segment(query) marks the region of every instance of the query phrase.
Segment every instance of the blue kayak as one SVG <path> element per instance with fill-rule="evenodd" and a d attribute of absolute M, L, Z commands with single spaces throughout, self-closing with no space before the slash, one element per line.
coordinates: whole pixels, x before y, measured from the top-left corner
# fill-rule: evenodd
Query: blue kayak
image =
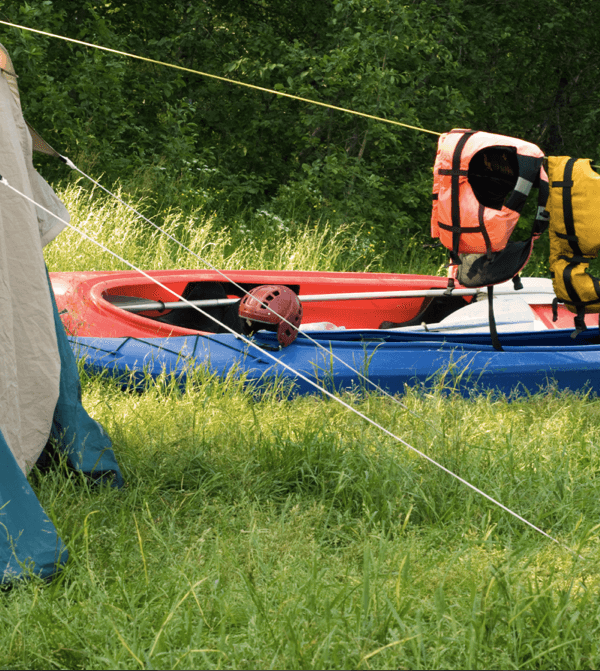
<path fill-rule="evenodd" d="M 549 389 L 600 393 L 600 334 L 598 328 L 591 328 L 573 339 L 572 328 L 504 334 L 501 338 L 504 351 L 495 351 L 486 333 L 465 334 L 405 333 L 378 330 L 314 331 L 309 336 L 325 347 L 327 352 L 300 335 L 290 347 L 279 349 L 276 334 L 261 331 L 252 338 L 257 347 L 250 346 L 234 335 L 218 334 L 157 338 L 116 338 L 70 337 L 76 356 L 83 358 L 86 369 L 95 372 L 105 371 L 122 380 L 124 387 L 142 385 L 148 376 L 175 375 L 183 385 L 192 370 L 200 366 L 221 377 L 233 372 L 258 389 L 277 381 L 292 394 L 318 393 L 318 388 L 367 390 L 372 386 L 355 371 L 366 376 L 369 381 L 391 393 L 402 393 L 407 385 L 428 388 L 438 385 L 468 395 L 475 391 L 492 390 L 506 394 L 532 394 Z"/>

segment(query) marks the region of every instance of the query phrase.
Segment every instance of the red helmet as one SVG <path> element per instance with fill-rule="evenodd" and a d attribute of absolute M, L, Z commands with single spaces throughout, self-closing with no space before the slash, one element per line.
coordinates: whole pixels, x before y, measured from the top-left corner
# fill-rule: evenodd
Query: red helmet
<path fill-rule="evenodd" d="M 251 328 L 255 326 L 255 330 L 263 327 L 277 332 L 277 339 L 281 346 L 285 347 L 289 345 L 296 339 L 302 318 L 302 306 L 298 297 L 292 290 L 285 286 L 279 285 L 263 285 L 253 289 L 242 299 L 239 309 L 239 316 L 243 319 L 248 321 Z"/>

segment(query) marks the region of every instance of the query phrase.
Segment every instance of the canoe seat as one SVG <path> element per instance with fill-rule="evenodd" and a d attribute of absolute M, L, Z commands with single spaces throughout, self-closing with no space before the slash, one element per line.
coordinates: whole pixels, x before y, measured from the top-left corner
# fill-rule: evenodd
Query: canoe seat
<path fill-rule="evenodd" d="M 184 308 L 173 310 L 155 319 L 158 321 L 179 327 L 214 333 L 224 333 L 228 332 L 212 319 L 193 308 Z M 188 284 L 181 296 L 190 301 L 208 299 L 222 299 L 229 298 L 221 282 L 199 282 Z M 238 315 L 238 304 L 234 305 L 206 307 L 202 310 L 238 333 L 243 333 L 243 324 Z"/>

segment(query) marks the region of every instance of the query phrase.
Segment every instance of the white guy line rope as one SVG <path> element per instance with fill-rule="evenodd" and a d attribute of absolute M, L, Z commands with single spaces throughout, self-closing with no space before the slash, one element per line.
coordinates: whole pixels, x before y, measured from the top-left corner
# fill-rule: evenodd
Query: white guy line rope
<path fill-rule="evenodd" d="M 584 558 L 572 549 L 480 489 L 416 448 L 340 398 L 297 371 L 241 334 L 237 333 L 232 329 L 190 302 L 182 298 L 191 307 L 205 316 L 210 318 L 238 339 L 248 345 L 258 349 L 262 356 L 269 358 L 312 386 L 316 389 L 375 427 L 394 440 L 402 444 L 409 449 L 509 514 L 559 546 L 582 559 Z M 38 204 L 31 198 L 10 185 L 6 179 L 0 176 L 0 183 L 35 206 L 39 208 L 128 266 L 169 293 L 179 298 L 177 293 L 159 281 L 120 256 L 101 243 L 46 208 Z"/>
<path fill-rule="evenodd" d="M 198 260 L 216 272 L 227 281 L 243 292 L 244 295 L 249 295 L 248 291 L 239 284 L 228 277 L 226 273 L 216 267 L 206 259 L 194 252 L 171 234 L 136 210 L 134 207 L 112 192 L 79 168 L 67 157 L 59 155 L 68 167 L 78 172 L 83 176 L 146 222 L 165 235 Z M 305 338 L 318 348 L 343 365 L 362 380 L 373 387 L 373 389 L 386 396 L 420 421 L 428 425 L 440 436 L 440 431 L 431 422 L 412 410 L 399 399 L 363 374 L 315 339 L 306 332 L 298 330 L 298 335 Z M 284 322 L 295 329 L 296 327 L 270 307 L 269 308 L 276 316 Z M 259 302 L 265 307 L 265 303 Z"/>

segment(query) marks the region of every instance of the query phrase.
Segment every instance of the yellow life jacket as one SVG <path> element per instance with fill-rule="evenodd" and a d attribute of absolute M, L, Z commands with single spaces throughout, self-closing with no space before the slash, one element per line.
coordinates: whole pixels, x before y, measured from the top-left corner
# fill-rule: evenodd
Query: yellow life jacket
<path fill-rule="evenodd" d="M 576 333 L 585 330 L 584 313 L 600 313 L 600 280 L 587 272 L 590 261 L 596 258 L 600 248 L 600 175 L 593 170 L 589 159 L 577 159 L 564 156 L 547 158 L 550 187 L 550 194 L 547 207 L 550 213 L 549 235 L 550 243 L 550 269 L 554 288 L 558 301 L 564 303 L 570 311 L 576 313 L 575 321 Z"/>

